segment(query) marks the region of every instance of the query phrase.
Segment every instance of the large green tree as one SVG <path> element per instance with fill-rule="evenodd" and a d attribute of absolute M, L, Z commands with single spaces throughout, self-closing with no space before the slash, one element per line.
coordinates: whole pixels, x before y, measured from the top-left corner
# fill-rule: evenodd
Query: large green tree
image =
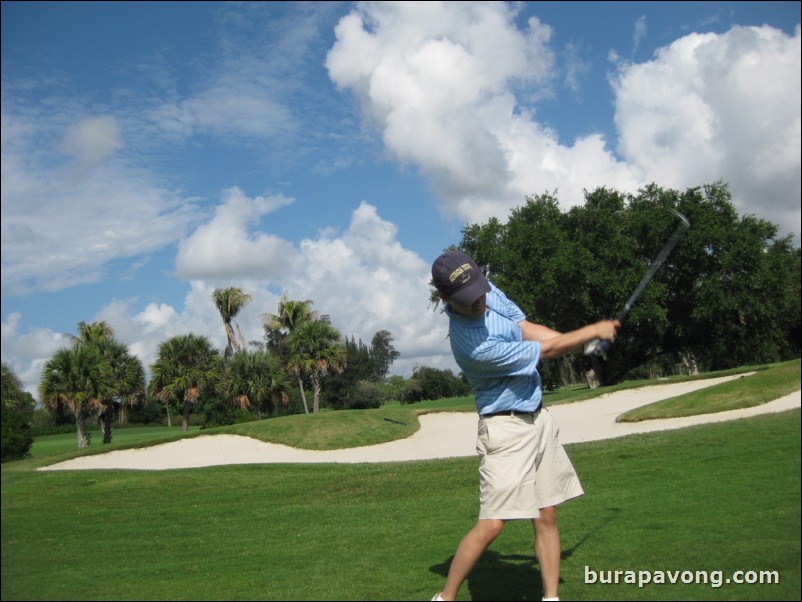
<path fill-rule="evenodd" d="M 234 319 L 241 309 L 252 300 L 252 296 L 243 292 L 240 288 L 232 287 L 224 289 L 215 289 L 213 292 L 213 300 L 223 320 L 227 337 L 227 345 L 224 353 L 226 358 L 230 357 L 236 352 L 246 348 L 245 338 L 242 333 L 238 325 Z M 234 324 L 238 330 L 236 335 L 234 331 Z"/>
<path fill-rule="evenodd" d="M 297 325 L 289 335 L 287 339 L 287 365 L 300 381 L 304 377 L 309 377 L 312 386 L 313 398 L 313 413 L 319 412 L 319 405 L 322 379 L 329 373 L 339 373 L 345 368 L 347 361 L 347 355 L 345 347 L 340 343 L 340 332 L 326 320 L 320 319 L 303 322 Z M 304 399 L 305 410 L 308 414 L 308 408 Z"/>
<path fill-rule="evenodd" d="M 2 406 L 2 418 L 0 422 L 0 462 L 27 457 L 34 441 L 31 429 L 31 422 L 35 405 L 35 401 L 30 394 L 22 389 L 22 382 L 5 362 L 2 366 L 2 376 L 0 380 L 0 387 Z"/>
<path fill-rule="evenodd" d="M 727 186 L 720 182 L 680 192 L 650 184 L 633 196 L 603 187 L 586 193 L 585 204 L 563 212 L 554 194 L 530 197 L 502 223 L 494 219 L 465 227 L 460 247 L 472 254 L 494 282 L 522 307 L 529 319 L 566 332 L 603 318 L 615 317 L 677 225 L 669 209 L 677 209 L 690 219 L 691 229 L 650 282 L 628 314 L 608 360 L 593 364 L 603 382 L 612 385 L 645 364 L 660 363 L 669 369 L 681 363 L 715 369 L 746 363 L 776 361 L 799 354 L 800 278 L 799 250 L 793 248 L 789 237 L 777 238 L 777 226 L 749 215 L 738 217 Z M 579 356 L 574 360 L 578 369 L 589 369 L 591 359 Z M 556 364 L 550 361 L 543 368 L 547 378 Z"/>
<path fill-rule="evenodd" d="M 387 373 L 392 362 L 400 355 L 393 346 L 391 333 L 385 329 L 375 333 L 369 346 L 365 345 L 360 338 L 359 342 L 353 337 L 345 339 L 346 359 L 346 368 L 340 373 L 331 374 L 327 380 L 328 403 L 331 408 L 354 408 L 377 407 L 391 388 L 384 386 Z"/>
<path fill-rule="evenodd" d="M 361 339 L 357 341 L 352 335 L 350 339 L 346 338 L 344 344 L 346 352 L 346 367 L 340 374 L 331 374 L 327 380 L 327 399 L 329 406 L 338 409 L 342 409 L 354 407 L 354 401 L 360 382 L 366 382 L 374 379 L 374 370 L 369 347 Z"/>
<path fill-rule="evenodd" d="M 693 226 L 677 253 L 674 277 L 668 285 L 679 292 L 668 318 L 682 327 L 669 330 L 670 341 L 691 350 L 707 369 L 720 369 L 737 365 L 778 361 L 799 356 L 800 290 L 801 273 L 799 249 L 792 246 L 790 237 L 778 237 L 778 226 L 751 215 L 739 216 L 732 205 L 728 189 L 720 183 L 686 192 L 682 201 Z"/>
<path fill-rule="evenodd" d="M 384 381 L 391 365 L 401 354 L 392 345 L 393 338 L 390 332 L 386 330 L 381 330 L 375 333 L 371 341 L 370 352 L 370 359 L 372 371 L 371 376 L 373 380 L 380 381 Z"/>
<path fill-rule="evenodd" d="M 442 370 L 424 366 L 415 368 L 412 376 L 404 389 L 402 399 L 402 403 L 411 403 L 423 400 L 432 400 L 471 394 L 471 389 L 464 377 L 456 376 L 449 370 Z"/>
<path fill-rule="evenodd" d="M 45 364 L 40 385 L 40 401 L 51 410 L 60 405 L 68 410 L 74 415 L 79 449 L 88 446 L 87 422 L 90 416 L 102 411 L 106 399 L 114 398 L 115 392 L 115 376 L 111 365 L 103 356 L 98 348 L 92 345 L 78 345 L 57 351 Z"/>
<path fill-rule="evenodd" d="M 152 378 L 149 387 L 150 395 L 167 404 L 173 401 L 179 402 L 182 409 L 182 431 L 188 431 L 190 414 L 203 393 L 215 394 L 221 386 L 223 375 L 223 364 L 219 350 L 213 347 L 206 337 L 191 334 L 174 336 L 159 345 L 157 357 L 151 367 Z"/>

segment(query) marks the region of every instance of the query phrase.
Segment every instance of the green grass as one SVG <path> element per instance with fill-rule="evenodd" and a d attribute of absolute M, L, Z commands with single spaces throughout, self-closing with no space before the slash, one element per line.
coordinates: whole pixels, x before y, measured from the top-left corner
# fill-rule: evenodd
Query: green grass
<path fill-rule="evenodd" d="M 474 458 L 377 464 L 249 465 L 163 471 L 34 471 L 35 467 L 72 456 L 181 437 L 172 430 L 116 429 L 112 446 L 93 444 L 89 452 L 42 447 L 37 439 L 33 458 L 2 465 L 2 600 L 426 600 L 441 588 L 456 545 L 476 520 L 478 508 L 478 461 Z M 626 600 L 800 600 L 800 414 L 799 410 L 724 423 L 567 446 L 587 493 L 559 510 L 563 553 L 561 597 L 565 599 Z M 235 432 L 328 448 L 396 438 L 417 428 L 416 412 L 470 406 L 469 398 L 452 405 L 449 400 L 357 412 L 326 412 L 316 416 L 291 417 L 190 433 Z M 541 596 L 539 574 L 533 557 L 531 524 L 512 522 L 480 561 L 461 591 L 461 599 L 533 600 Z M 779 585 L 608 585 L 584 583 L 585 566 L 595 571 L 722 571 L 725 578 L 737 570 L 778 571 Z M 736 381 L 751 384 L 741 395 L 755 396 L 767 383 L 750 377 Z"/>
<path fill-rule="evenodd" d="M 146 426 L 138 427 L 117 428 L 113 430 L 112 444 L 103 446 L 102 441 L 102 435 L 95 431 L 92 437 L 91 450 L 104 452 L 125 447 L 139 446 L 143 444 L 152 445 L 156 443 L 182 438 L 185 434 L 181 432 L 180 426 L 167 427 L 163 426 Z M 77 444 L 76 432 L 41 436 L 36 438 L 31 450 L 31 458 L 45 458 L 67 452 L 75 452 Z M 198 432 L 198 427 L 190 427 L 190 433 Z"/>
<path fill-rule="evenodd" d="M 251 465 L 165 471 L 42 471 L 2 468 L 2 600 L 347 600 L 423 600 L 440 589 L 456 544 L 477 518 L 477 460 L 465 459 L 361 465 Z M 586 489 L 586 495 L 559 510 L 564 553 L 562 595 L 564 599 L 631 600 L 799 600 L 800 592 L 800 413 L 795 411 L 752 419 L 567 447 Z M 532 600 L 540 595 L 539 575 L 532 556 L 531 525 L 512 522 L 479 563 L 461 592 L 461 599 Z M 608 586 L 583 584 L 585 565 L 595 570 L 723 570 L 728 577 L 735 570 L 777 570 L 782 580 L 778 586 Z"/>
<path fill-rule="evenodd" d="M 205 432 L 224 432 L 250 436 L 268 442 L 279 443 L 293 447 L 315 450 L 325 450 L 349 448 L 376 444 L 408 437 L 421 427 L 416 413 L 412 406 L 403 407 L 385 407 L 373 410 L 346 410 L 306 415 L 296 415 L 283 417 L 279 419 L 247 423 L 210 430 Z"/>
<path fill-rule="evenodd" d="M 635 422 L 643 420 L 678 417 L 713 413 L 754 406 L 769 402 L 799 390 L 801 376 L 799 360 L 773 366 L 756 373 L 709 388 L 664 400 L 629 411 L 617 418 L 621 422 Z"/>

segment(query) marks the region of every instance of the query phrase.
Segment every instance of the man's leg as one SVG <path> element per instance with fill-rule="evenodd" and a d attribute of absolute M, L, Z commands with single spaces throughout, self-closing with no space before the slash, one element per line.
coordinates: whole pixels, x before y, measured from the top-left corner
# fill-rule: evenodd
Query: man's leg
<path fill-rule="evenodd" d="M 539 563 L 543 587 L 543 598 L 557 598 L 560 574 L 561 548 L 556 511 L 556 507 L 540 508 L 540 517 L 533 520 L 535 531 L 535 553 Z"/>
<path fill-rule="evenodd" d="M 462 584 L 468 576 L 478 560 L 486 549 L 498 536 L 504 528 L 504 521 L 495 519 L 480 519 L 469 533 L 462 539 L 452 560 L 444 589 L 440 596 L 445 600 L 455 600 Z"/>

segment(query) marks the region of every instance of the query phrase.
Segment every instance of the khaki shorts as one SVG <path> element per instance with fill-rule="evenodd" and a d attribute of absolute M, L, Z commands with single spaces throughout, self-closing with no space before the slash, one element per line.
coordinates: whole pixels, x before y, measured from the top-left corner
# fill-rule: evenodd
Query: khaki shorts
<path fill-rule="evenodd" d="M 496 416 L 479 419 L 477 451 L 481 458 L 480 467 L 480 519 L 495 519 L 510 520 L 539 518 L 539 509 L 561 504 L 584 493 L 577 475 L 571 462 L 558 439 L 559 429 L 546 408 L 534 415 Z"/>

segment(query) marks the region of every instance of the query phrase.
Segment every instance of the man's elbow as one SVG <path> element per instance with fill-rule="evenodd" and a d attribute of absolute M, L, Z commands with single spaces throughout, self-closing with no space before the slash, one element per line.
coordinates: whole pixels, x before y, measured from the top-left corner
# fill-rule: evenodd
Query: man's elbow
<path fill-rule="evenodd" d="M 540 360 L 549 360 L 558 357 L 558 354 L 554 345 L 552 345 L 547 342 L 542 342 L 540 352 Z"/>

